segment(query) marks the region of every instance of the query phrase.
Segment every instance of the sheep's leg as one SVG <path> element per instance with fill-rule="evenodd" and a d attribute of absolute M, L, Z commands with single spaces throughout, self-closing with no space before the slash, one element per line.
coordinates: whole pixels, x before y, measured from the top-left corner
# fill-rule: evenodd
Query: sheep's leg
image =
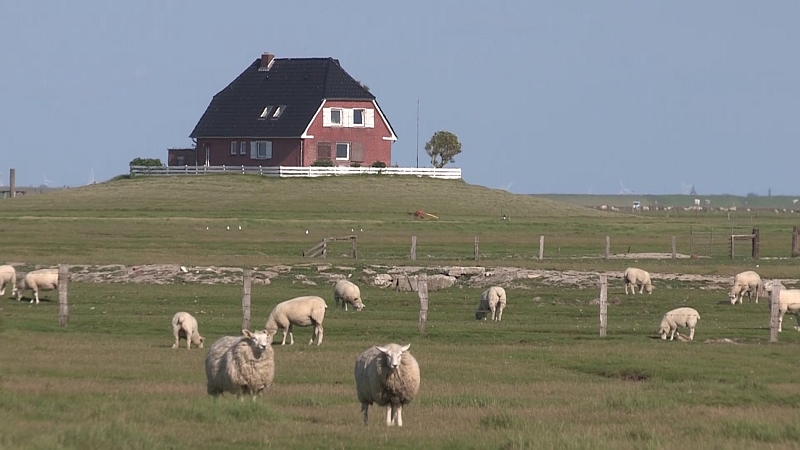
<path fill-rule="evenodd" d="M 394 425 L 393 420 L 393 410 L 394 406 L 390 405 L 387 405 L 386 410 L 386 425 L 388 426 L 392 426 Z"/>
<path fill-rule="evenodd" d="M 498 321 L 501 321 L 502 317 L 503 309 L 504 309 L 504 305 L 502 304 L 500 304 L 498 310 Z"/>
<path fill-rule="evenodd" d="M 673 328 L 675 329 L 671 329 L 670 341 L 674 340 L 674 337 L 677 330 L 677 328 Z"/>
<path fill-rule="evenodd" d="M 645 285 L 646 284 L 642 283 L 638 286 L 640 286 L 639 294 L 643 294 L 644 289 Z"/>
<path fill-rule="evenodd" d="M 495 311 L 496 313 L 496 308 L 490 306 L 490 311 L 493 322 L 494 321 L 496 320 Z"/>
<path fill-rule="evenodd" d="M 625 294 L 628 295 L 628 283 L 626 280 L 625 285 Z"/>
<path fill-rule="evenodd" d="M 778 323 L 778 332 L 782 332 L 782 322 L 784 314 L 783 310 L 779 312 Z"/>
<path fill-rule="evenodd" d="M 320 322 L 319 324 L 315 325 L 318 327 L 317 332 L 317 345 L 321 345 L 321 344 L 323 340 L 323 335 L 324 329 Z"/>
<path fill-rule="evenodd" d="M 189 331 L 184 329 L 187 350 L 190 350 L 191 346 L 191 334 L 188 332 Z"/>
<path fill-rule="evenodd" d="M 366 426 L 368 423 L 368 412 L 369 404 L 367 403 L 362 403 L 361 406 L 361 410 L 363 414 L 364 425 Z"/>
<path fill-rule="evenodd" d="M 402 427 L 402 405 L 398 405 L 396 410 L 396 414 L 395 421 L 397 426 Z"/>
<path fill-rule="evenodd" d="M 179 331 L 177 330 L 173 330 L 174 339 L 174 343 L 172 347 L 173 349 L 177 349 L 179 346 Z"/>
<path fill-rule="evenodd" d="M 695 329 L 696 328 L 692 327 L 690 328 L 689 339 L 690 341 L 694 341 L 693 340 Z"/>
<path fill-rule="evenodd" d="M 290 345 L 292 345 L 294 344 L 293 335 L 293 326 L 291 323 L 288 327 L 288 331 L 290 340 Z"/>
<path fill-rule="evenodd" d="M 34 295 L 35 296 L 31 299 L 30 303 L 33 304 L 35 300 L 36 305 L 37 304 L 39 304 L 39 302 L 38 291 L 33 291 Z"/>
<path fill-rule="evenodd" d="M 283 338 L 281 346 L 286 344 L 286 339 L 288 332 L 288 328 L 284 328 L 283 333 Z"/>

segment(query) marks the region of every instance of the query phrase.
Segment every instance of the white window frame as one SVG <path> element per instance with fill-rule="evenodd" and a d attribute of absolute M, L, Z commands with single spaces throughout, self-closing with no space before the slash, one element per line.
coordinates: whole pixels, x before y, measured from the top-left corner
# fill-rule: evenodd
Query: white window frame
<path fill-rule="evenodd" d="M 339 108 L 331 108 L 331 111 L 330 122 L 332 126 L 342 126 L 344 117 L 343 109 Z M 337 112 L 339 116 L 339 118 L 338 122 L 334 120 L 334 113 Z"/>
<path fill-rule="evenodd" d="M 272 147 L 272 141 L 250 141 L 251 149 L 251 159 L 264 160 L 268 159 L 272 159 L 273 154 Z M 262 145 L 264 150 L 264 155 L 260 154 L 260 152 Z"/>
<path fill-rule="evenodd" d="M 353 110 L 353 118 L 352 123 L 354 127 L 364 127 L 365 123 L 366 109 L 362 108 L 356 108 L 354 109 Z M 355 120 L 357 111 L 360 111 L 361 117 L 361 121 L 360 123 Z"/>
<path fill-rule="evenodd" d="M 236 155 L 238 154 L 238 142 L 236 141 L 231 141 L 231 149 L 230 154 L 235 156 Z"/>
<path fill-rule="evenodd" d="M 348 142 L 337 142 L 335 148 L 335 159 L 338 160 L 349 160 L 350 158 L 350 154 L 351 144 Z M 340 157 L 339 154 L 339 146 L 342 145 L 346 146 L 347 151 L 345 157 Z"/>
<path fill-rule="evenodd" d="M 285 105 L 280 105 L 275 108 L 275 109 L 271 116 L 271 119 L 278 119 L 284 111 L 286 107 Z"/>
<path fill-rule="evenodd" d="M 247 154 L 247 142 L 245 141 L 241 141 L 240 144 L 239 154 L 243 156 Z"/>
<path fill-rule="evenodd" d="M 270 114 L 272 107 L 273 106 L 269 105 L 267 106 L 266 106 L 260 115 L 260 118 L 263 119 L 267 118 Z"/>

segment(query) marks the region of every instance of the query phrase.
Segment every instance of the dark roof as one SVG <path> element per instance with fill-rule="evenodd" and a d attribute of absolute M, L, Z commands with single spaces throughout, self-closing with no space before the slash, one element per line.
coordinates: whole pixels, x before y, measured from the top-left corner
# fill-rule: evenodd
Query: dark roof
<path fill-rule="evenodd" d="M 223 90 L 216 94 L 191 134 L 190 138 L 207 137 L 300 137 L 318 109 L 323 99 L 354 100 L 375 100 L 374 96 L 341 67 L 338 60 L 331 58 L 296 58 L 274 59 L 269 71 L 259 70 L 262 61 L 257 59 Z M 273 107 L 285 105 L 284 112 L 276 119 L 260 119 L 261 114 L 268 105 Z"/>

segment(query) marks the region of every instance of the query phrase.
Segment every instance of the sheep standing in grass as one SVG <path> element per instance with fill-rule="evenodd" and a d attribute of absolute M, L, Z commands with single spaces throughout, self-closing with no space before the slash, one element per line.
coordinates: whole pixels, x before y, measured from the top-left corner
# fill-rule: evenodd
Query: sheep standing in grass
<path fill-rule="evenodd" d="M 669 339 L 673 340 L 678 327 L 685 327 L 689 328 L 689 341 L 693 340 L 695 327 L 700 317 L 699 313 L 695 309 L 687 307 L 681 307 L 667 312 L 663 317 L 660 326 L 659 333 L 662 340 L 666 340 L 669 333 Z"/>
<path fill-rule="evenodd" d="M 21 300 L 25 290 L 31 290 L 35 296 L 29 302 L 39 304 L 39 291 L 44 290 L 55 290 L 58 288 L 59 274 L 59 269 L 41 269 L 35 271 L 29 272 L 18 280 L 16 294 L 17 301 Z"/>
<path fill-rule="evenodd" d="M 313 344 L 315 337 L 319 346 L 323 340 L 323 322 L 327 306 L 325 302 L 321 297 L 315 296 L 302 296 L 279 303 L 274 307 L 268 318 L 264 329 L 269 333 L 270 343 L 278 330 L 283 330 L 283 336 L 282 345 L 286 344 L 287 332 L 290 338 L 290 345 L 294 344 L 293 335 L 293 326 L 313 326 L 312 335 L 309 345 Z"/>
<path fill-rule="evenodd" d="M 489 312 L 491 312 L 492 320 L 501 321 L 503 311 L 507 303 L 506 294 L 504 288 L 497 286 L 493 286 L 484 291 L 483 292 L 475 316 L 477 320 L 486 319 Z"/>
<path fill-rule="evenodd" d="M 740 273 L 735 276 L 733 285 L 729 294 L 729 298 L 732 305 L 736 304 L 738 299 L 739 304 L 742 304 L 744 295 L 747 294 L 749 300 L 752 300 L 753 294 L 755 294 L 755 303 L 758 304 L 760 285 L 761 287 L 761 278 L 758 273 L 751 271 L 746 271 Z"/>
<path fill-rule="evenodd" d="M 17 282 L 16 271 L 14 267 L 10 265 L 0 265 L 0 296 L 5 295 L 5 290 L 7 285 L 11 286 L 12 290 L 11 294 L 14 295 L 16 294 L 17 286 Z"/>
<path fill-rule="evenodd" d="M 336 306 L 338 307 L 341 300 L 341 305 L 347 312 L 347 305 L 349 304 L 353 306 L 357 311 L 361 311 L 365 306 L 362 301 L 359 287 L 348 280 L 338 280 L 334 286 L 334 298 Z"/>
<path fill-rule="evenodd" d="M 374 403 L 380 406 L 387 406 L 386 415 L 386 426 L 402 426 L 402 407 L 412 401 L 418 392 L 420 384 L 420 373 L 417 361 L 408 351 L 410 344 L 403 346 L 393 343 L 383 346 L 372 347 L 362 353 L 356 360 L 354 371 L 358 399 L 360 403 L 365 426 L 368 422 L 368 407 Z"/>
<path fill-rule="evenodd" d="M 209 395 L 216 396 L 227 392 L 238 396 L 251 395 L 254 400 L 257 395 L 262 395 L 272 384 L 274 376 L 274 353 L 271 347 L 266 330 L 252 332 L 248 330 L 242 330 L 243 336 L 224 336 L 211 345 L 205 359 L 205 367 L 207 379 L 207 391 Z"/>
<path fill-rule="evenodd" d="M 781 289 L 779 295 L 779 301 L 778 306 L 779 310 L 778 314 L 778 332 L 782 332 L 782 323 L 785 313 L 794 314 L 798 325 L 794 328 L 800 332 L 800 290 L 796 289 Z M 773 283 L 771 280 L 764 283 L 764 291 L 770 295 L 769 303 L 772 308 L 772 300 L 771 296 L 773 289 Z"/>
<path fill-rule="evenodd" d="M 627 296 L 629 286 L 632 286 L 632 293 L 636 295 L 636 286 L 640 287 L 639 293 L 641 294 L 646 290 L 648 294 L 651 294 L 653 289 L 650 275 L 647 271 L 640 269 L 631 267 L 626 269 L 624 273 L 625 291 Z"/>
<path fill-rule="evenodd" d="M 192 344 L 199 348 L 203 348 L 204 339 L 199 333 L 197 320 L 190 314 L 186 312 L 178 312 L 173 316 L 172 323 L 172 328 L 174 339 L 173 349 L 178 348 L 180 339 L 182 336 L 186 341 L 186 346 L 189 350 Z"/>

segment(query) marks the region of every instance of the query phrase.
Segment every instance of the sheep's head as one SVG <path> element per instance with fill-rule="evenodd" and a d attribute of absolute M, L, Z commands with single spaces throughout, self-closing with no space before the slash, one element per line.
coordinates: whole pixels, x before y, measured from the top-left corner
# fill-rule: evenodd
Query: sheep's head
<path fill-rule="evenodd" d="M 357 299 L 354 303 L 353 305 L 356 310 L 359 311 L 360 311 L 366 307 L 360 299 Z"/>
<path fill-rule="evenodd" d="M 670 329 L 668 325 L 662 325 L 659 330 L 659 334 L 662 340 L 666 340 L 669 333 Z"/>
<path fill-rule="evenodd" d="M 402 355 L 410 348 L 410 344 L 401 347 L 397 344 L 390 344 L 386 346 L 378 346 L 377 349 L 382 352 L 385 356 L 385 360 L 390 370 L 396 370 L 400 366 L 402 359 Z"/>
<path fill-rule="evenodd" d="M 271 335 L 265 330 L 258 331 L 254 332 L 247 330 L 242 330 L 243 335 L 248 339 L 250 345 L 254 350 L 258 350 L 260 352 L 265 350 L 270 347 L 271 341 Z"/>
<path fill-rule="evenodd" d="M 201 336 L 195 331 L 192 336 L 192 342 L 200 348 L 203 348 L 203 345 L 205 338 Z"/>
<path fill-rule="evenodd" d="M 645 291 L 649 294 L 651 294 L 653 290 L 653 288 L 652 284 L 649 283 L 645 285 Z"/>
<path fill-rule="evenodd" d="M 729 294 L 729 298 L 730 302 L 732 305 L 736 304 L 738 296 L 738 295 L 731 291 Z"/>

